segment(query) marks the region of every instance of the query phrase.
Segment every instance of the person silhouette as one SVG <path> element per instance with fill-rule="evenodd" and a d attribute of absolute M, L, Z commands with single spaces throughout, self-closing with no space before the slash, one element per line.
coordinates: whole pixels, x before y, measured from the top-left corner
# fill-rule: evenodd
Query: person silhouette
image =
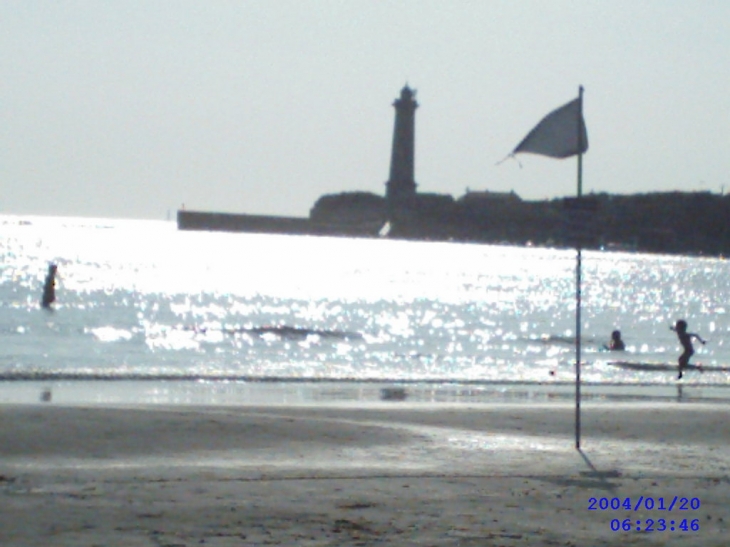
<path fill-rule="evenodd" d="M 676 332 L 684 351 L 680 356 L 678 360 L 679 373 L 678 374 L 678 379 L 683 378 L 683 370 L 688 366 L 690 358 L 694 354 L 694 350 L 692 342 L 692 338 L 697 338 L 703 345 L 707 342 L 701 338 L 698 334 L 687 332 L 688 323 L 684 320 L 678 320 L 674 327 L 670 327 L 670 330 Z"/>
<path fill-rule="evenodd" d="M 607 349 L 611 351 L 625 351 L 625 344 L 621 337 L 621 332 L 618 330 L 614 330 L 611 335 L 611 340 Z"/>
<path fill-rule="evenodd" d="M 46 276 L 43 289 L 43 293 L 41 301 L 41 306 L 46 309 L 50 309 L 51 305 L 55 300 L 55 279 L 57 271 L 57 264 L 50 264 L 48 268 L 48 272 Z"/>

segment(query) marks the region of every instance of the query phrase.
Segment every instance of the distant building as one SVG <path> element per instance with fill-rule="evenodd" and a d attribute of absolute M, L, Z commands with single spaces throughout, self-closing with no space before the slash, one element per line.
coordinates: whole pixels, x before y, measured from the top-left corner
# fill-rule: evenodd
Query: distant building
<path fill-rule="evenodd" d="M 495 203 L 495 202 L 508 203 L 515 203 L 523 201 L 514 191 L 507 192 L 477 191 L 471 191 L 468 187 L 465 194 L 458 199 L 458 202 L 466 204 Z"/>
<path fill-rule="evenodd" d="M 429 193 L 418 193 L 415 200 L 410 201 L 410 208 L 421 213 L 426 213 L 430 214 L 434 213 L 451 212 L 455 202 L 453 197 L 447 194 Z"/>

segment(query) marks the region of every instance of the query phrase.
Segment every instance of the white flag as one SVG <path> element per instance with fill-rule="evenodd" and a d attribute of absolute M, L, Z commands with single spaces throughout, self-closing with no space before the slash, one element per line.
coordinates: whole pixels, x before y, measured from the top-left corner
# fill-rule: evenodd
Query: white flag
<path fill-rule="evenodd" d="M 519 153 L 533 153 L 558 158 L 564 158 L 583 153 L 587 151 L 588 147 L 587 133 L 582 114 L 582 101 L 580 97 L 553 111 L 543 118 L 538 124 L 522 141 L 513 151 L 512 155 Z"/>

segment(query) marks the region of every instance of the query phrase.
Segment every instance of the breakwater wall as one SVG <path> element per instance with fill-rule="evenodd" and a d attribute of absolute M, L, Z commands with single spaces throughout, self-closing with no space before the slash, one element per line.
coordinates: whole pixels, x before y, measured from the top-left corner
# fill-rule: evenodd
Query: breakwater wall
<path fill-rule="evenodd" d="M 381 223 L 336 223 L 314 222 L 304 217 L 285 217 L 209 212 L 178 210 L 177 215 L 177 225 L 180 230 L 241 232 L 298 235 L 365 237 L 375 237 L 381 227 Z"/>
<path fill-rule="evenodd" d="M 313 232 L 313 227 L 308 218 L 253 215 L 206 212 L 178 210 L 177 215 L 177 222 L 179 230 L 196 230 L 242 232 L 292 234 L 309 234 Z"/>

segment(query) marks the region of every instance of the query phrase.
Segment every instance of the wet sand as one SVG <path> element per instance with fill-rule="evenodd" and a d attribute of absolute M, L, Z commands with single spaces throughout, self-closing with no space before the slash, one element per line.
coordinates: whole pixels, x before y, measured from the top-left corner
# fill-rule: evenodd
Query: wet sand
<path fill-rule="evenodd" d="M 582 451 L 574 449 L 574 406 L 565 403 L 529 404 L 414 404 L 406 400 L 357 405 L 175 406 L 82 406 L 51 404 L 0 405 L 0 546 L 251 546 L 255 545 L 542 546 L 674 545 L 725 546 L 730 535 L 730 424 L 727 405 L 678 402 L 584 404 L 582 416 Z M 631 531 L 612 531 L 611 524 L 630 524 Z M 655 532 L 643 532 L 651 519 Z"/>

